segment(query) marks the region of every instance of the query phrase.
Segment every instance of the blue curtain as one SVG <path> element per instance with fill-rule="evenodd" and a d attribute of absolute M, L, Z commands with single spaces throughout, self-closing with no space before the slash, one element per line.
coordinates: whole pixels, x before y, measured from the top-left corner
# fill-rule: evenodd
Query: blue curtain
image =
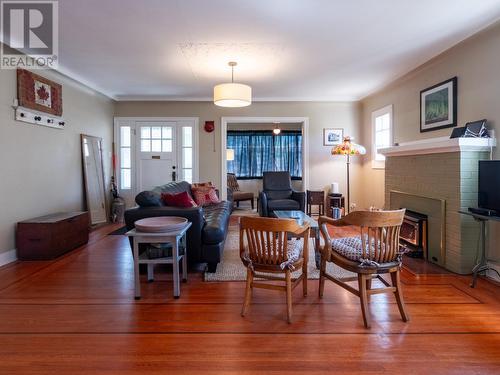
<path fill-rule="evenodd" d="M 227 131 L 227 148 L 234 150 L 235 157 L 233 161 L 228 161 L 228 172 L 233 173 L 240 179 L 255 179 L 262 178 L 263 172 L 268 171 L 289 171 L 292 179 L 302 179 L 302 135 L 300 131 L 282 131 L 279 135 L 275 135 L 270 131 Z"/>

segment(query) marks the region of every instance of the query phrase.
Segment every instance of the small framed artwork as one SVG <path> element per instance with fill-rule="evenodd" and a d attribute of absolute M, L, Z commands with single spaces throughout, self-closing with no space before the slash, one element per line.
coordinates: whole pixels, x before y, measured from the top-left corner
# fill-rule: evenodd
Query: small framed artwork
<path fill-rule="evenodd" d="M 342 143 L 343 139 L 343 134 L 344 130 L 341 128 L 325 128 L 323 131 L 323 138 L 324 136 L 323 142 L 324 146 L 332 146 L 337 145 Z"/>
<path fill-rule="evenodd" d="M 17 69 L 17 86 L 19 106 L 58 116 L 62 116 L 62 86 L 59 84 L 29 71 L 22 69 Z"/>
<path fill-rule="evenodd" d="M 428 88 L 420 92 L 420 132 L 424 132 L 451 127 L 457 126 L 457 76 Z"/>

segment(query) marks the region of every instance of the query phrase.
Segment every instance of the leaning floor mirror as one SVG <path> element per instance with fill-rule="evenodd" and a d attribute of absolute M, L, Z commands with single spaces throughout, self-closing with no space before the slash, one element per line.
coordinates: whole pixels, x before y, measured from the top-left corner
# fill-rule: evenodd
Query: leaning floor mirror
<path fill-rule="evenodd" d="M 106 205 L 106 192 L 104 178 L 102 146 L 102 138 L 81 134 L 82 156 L 84 181 L 86 197 L 86 206 L 89 213 L 91 225 L 101 224 L 107 222 Z"/>

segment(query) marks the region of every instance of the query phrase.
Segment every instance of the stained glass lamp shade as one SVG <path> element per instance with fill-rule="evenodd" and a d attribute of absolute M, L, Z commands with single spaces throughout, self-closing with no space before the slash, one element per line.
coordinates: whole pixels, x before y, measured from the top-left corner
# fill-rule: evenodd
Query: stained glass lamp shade
<path fill-rule="evenodd" d="M 347 203 L 346 212 L 349 213 L 350 209 L 350 187 L 349 174 L 350 158 L 351 156 L 362 155 L 366 154 L 366 149 L 362 146 L 353 142 L 351 137 L 347 136 L 343 138 L 343 142 L 333 147 L 331 151 L 331 155 L 341 155 L 346 156 L 347 176 Z"/>

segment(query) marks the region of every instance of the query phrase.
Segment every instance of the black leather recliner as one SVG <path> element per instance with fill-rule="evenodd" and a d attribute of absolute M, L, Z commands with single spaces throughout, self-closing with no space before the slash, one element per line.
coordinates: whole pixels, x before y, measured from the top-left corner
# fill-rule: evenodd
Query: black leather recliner
<path fill-rule="evenodd" d="M 273 212 L 279 210 L 296 210 L 305 211 L 305 193 L 292 190 L 290 172 L 263 172 L 263 190 L 259 194 L 259 202 L 258 209 L 260 216 L 267 217 L 274 217 Z"/>

